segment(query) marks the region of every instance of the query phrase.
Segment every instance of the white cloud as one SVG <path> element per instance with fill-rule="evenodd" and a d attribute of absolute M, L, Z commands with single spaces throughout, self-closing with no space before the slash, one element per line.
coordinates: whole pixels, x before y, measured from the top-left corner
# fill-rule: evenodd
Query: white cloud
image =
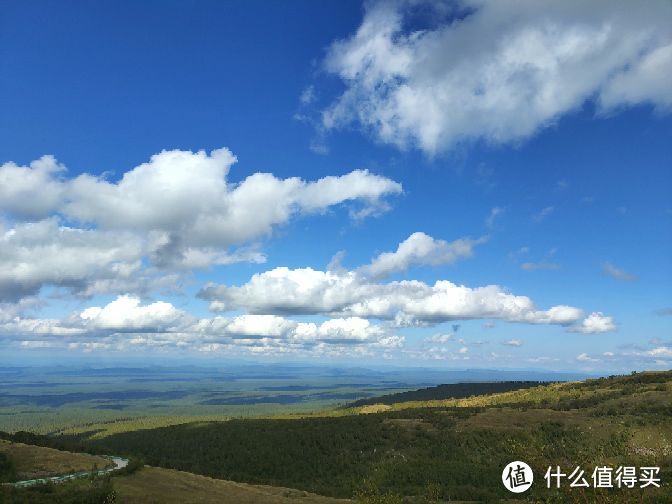
<path fill-rule="evenodd" d="M 86 326 L 95 329 L 102 329 L 118 331 L 138 331 L 142 330 L 161 331 L 177 324 L 182 324 L 187 317 L 185 313 L 177 309 L 170 303 L 159 301 L 141 307 L 139 298 L 127 295 L 123 295 L 103 307 L 90 307 L 81 312 L 80 317 L 84 322 Z"/>
<path fill-rule="evenodd" d="M 56 336 L 66 336 L 82 334 L 85 332 L 81 327 L 73 327 L 66 325 L 61 321 L 56 319 L 26 319 L 18 317 L 1 325 L 1 330 L 6 333 L 27 336 L 27 335 Z"/>
<path fill-rule="evenodd" d="M 500 207 L 496 207 L 492 208 L 485 222 L 488 228 L 492 228 L 494 225 L 496 218 L 504 212 L 504 209 Z"/>
<path fill-rule="evenodd" d="M 617 280 L 623 281 L 630 282 L 637 280 L 637 277 L 619 268 L 608 262 L 605 262 L 602 268 L 604 273 L 608 275 Z"/>
<path fill-rule="evenodd" d="M 315 101 L 316 98 L 314 86 L 308 85 L 302 92 L 300 96 L 300 100 L 301 104 L 306 105 L 310 104 Z"/>
<path fill-rule="evenodd" d="M 0 211 L 20 222 L 0 236 L 0 299 L 14 300 L 24 296 L 37 294 L 43 285 L 66 287 L 78 294 L 141 292 L 148 276 L 243 261 L 260 263 L 266 260 L 253 241 L 270 236 L 274 229 L 297 216 L 324 212 L 335 206 L 347 203 L 353 216 L 360 218 L 384 211 L 387 207 L 383 197 L 401 192 L 401 184 L 361 169 L 341 176 L 328 176 L 315 181 L 305 181 L 297 177 L 280 179 L 269 173 L 255 173 L 236 183 L 228 181 L 229 171 L 237 159 L 227 148 L 210 152 L 164 151 L 151 157 L 150 161 L 127 171 L 116 183 L 86 173 L 73 178 L 65 178 L 65 168 L 48 155 L 24 167 L 9 162 L 0 167 Z"/>
<path fill-rule="evenodd" d="M 23 348 L 35 349 L 52 348 L 55 346 L 54 342 L 47 341 L 43 340 L 24 340 L 20 342 L 20 346 Z"/>
<path fill-rule="evenodd" d="M 523 342 L 519 339 L 511 339 L 504 342 L 502 343 L 505 345 L 509 346 L 518 347 L 522 346 Z"/>
<path fill-rule="evenodd" d="M 401 348 L 405 338 L 390 332 L 389 327 L 374 324 L 367 320 L 357 317 L 327 319 L 321 323 L 301 322 L 274 315 L 244 314 L 232 318 L 220 317 L 197 319 L 167 302 L 158 301 L 143 305 L 138 297 L 124 295 L 101 307 L 89 307 L 64 319 L 34 319 L 18 317 L 0 324 L 0 333 L 12 339 L 19 337 L 24 343 L 19 343 L 22 347 L 41 348 L 46 346 L 26 337 L 34 336 L 51 337 L 40 341 L 47 342 L 49 347 L 59 347 L 88 352 L 98 350 L 127 350 L 133 347 L 182 348 L 199 350 L 214 344 L 217 349 L 234 349 L 255 352 L 262 351 L 305 353 L 339 352 L 347 347 L 360 347 L 370 354 L 377 349 L 386 351 Z"/>
<path fill-rule="evenodd" d="M 437 240 L 422 232 L 415 232 L 400 244 L 395 252 L 386 252 L 379 255 L 370 264 L 360 268 L 358 272 L 373 278 L 382 278 L 397 272 L 402 272 L 414 265 L 431 265 L 450 264 L 460 259 L 471 257 L 475 246 L 486 241 L 485 237 L 478 239 L 462 238 L 449 243 L 443 240 Z"/>
<path fill-rule="evenodd" d="M 532 220 L 537 223 L 539 223 L 546 219 L 550 214 L 554 212 L 555 208 L 552 206 L 547 206 L 532 216 Z"/>
<path fill-rule="evenodd" d="M 534 1 L 501 0 L 494 2 L 464 0 L 458 3 L 402 1 L 368 3 L 362 23 L 354 35 L 331 45 L 325 63 L 326 69 L 342 79 L 347 89 L 323 112 L 322 127 L 328 130 L 357 122 L 380 141 L 404 148 L 415 145 L 430 155 L 453 147 L 456 143 L 480 139 L 496 143 L 516 142 L 532 135 L 595 97 L 602 111 L 648 102 L 666 111 L 672 104 L 671 72 L 672 66 L 672 4 L 663 0 L 648 2 L 645 8 L 634 2 L 606 0 L 589 3 L 573 0 L 551 4 Z"/>
<path fill-rule="evenodd" d="M 429 347 L 425 349 L 419 350 L 406 349 L 403 351 L 404 355 L 410 358 L 421 360 L 462 361 L 467 361 L 471 359 L 467 354 L 469 349 L 465 347 L 460 348 L 458 351 L 454 351 L 448 348 L 441 346 L 437 346 L 435 347 Z"/>
<path fill-rule="evenodd" d="M 237 184 L 230 183 L 227 179 L 230 170 L 236 159 L 228 149 L 218 149 L 211 152 L 164 151 L 151 157 L 150 161 L 127 172 L 117 184 L 83 174 L 68 183 L 68 198 L 63 207 L 63 212 L 70 217 L 108 228 L 164 232 L 182 249 L 193 247 L 225 247 L 270 235 L 274 226 L 287 223 L 294 215 L 326 211 L 329 207 L 350 201 L 363 201 L 365 206 L 378 205 L 382 196 L 401 192 L 401 185 L 391 180 L 360 169 L 342 176 L 328 176 L 313 182 L 307 182 L 299 178 L 279 179 L 269 173 L 254 173 Z"/>
<path fill-rule="evenodd" d="M 590 357 L 587 353 L 580 353 L 575 359 L 581 362 L 597 362 L 600 360 L 595 358 Z"/>
<path fill-rule="evenodd" d="M 99 350 L 108 350 L 113 348 L 112 344 L 106 342 L 86 341 L 79 342 L 72 342 L 67 345 L 67 348 L 71 350 L 79 350 L 85 353 L 90 353 Z"/>
<path fill-rule="evenodd" d="M 209 284 L 199 293 L 199 297 L 209 300 L 211 309 L 217 311 L 243 309 L 253 313 L 298 314 L 324 314 L 401 321 L 406 325 L 439 323 L 452 320 L 488 318 L 524 323 L 569 325 L 578 322 L 584 314 L 580 309 L 562 305 L 539 311 L 528 297 L 509 294 L 496 285 L 474 288 L 454 284 L 444 280 L 431 285 L 418 281 L 398 281 L 386 283 L 375 283 L 352 271 L 338 272 L 314 270 L 310 268 L 294 269 L 280 267 L 253 276 L 248 282 L 240 286 L 231 286 Z"/>
<path fill-rule="evenodd" d="M 606 316 L 599 312 L 592 312 L 589 316 L 584 319 L 580 324 L 572 327 L 570 331 L 575 332 L 579 332 L 588 334 L 609 332 L 617 329 L 612 317 Z"/>
<path fill-rule="evenodd" d="M 443 344 L 453 340 L 453 335 L 451 334 L 435 334 L 424 339 L 425 342 L 432 343 L 436 343 Z"/>
<path fill-rule="evenodd" d="M 672 359 L 672 348 L 663 346 L 657 347 L 649 351 L 645 352 L 646 355 L 660 359 Z"/>
<path fill-rule="evenodd" d="M 329 320 L 323 323 L 319 326 L 317 334 L 321 340 L 330 342 L 337 341 L 365 341 L 378 336 L 382 336 L 384 332 L 380 327 L 372 325 L 368 320 L 357 317 L 349 317 L 351 318 Z"/>
<path fill-rule="evenodd" d="M 309 314 L 334 312 L 343 310 L 351 303 L 353 297 L 362 297 L 366 294 L 359 282 L 359 277 L 351 272 L 339 273 L 330 271 L 324 272 L 310 268 L 294 269 L 281 267 L 252 276 L 247 283 L 239 287 L 231 287 L 209 284 L 199 293 L 199 297 L 211 301 L 210 308 L 215 311 L 226 311 L 240 308 L 248 310 L 253 313 L 280 313 Z"/>
<path fill-rule="evenodd" d="M 0 166 L 0 210 L 9 214 L 19 219 L 36 220 L 46 217 L 58 207 L 62 201 L 64 189 L 59 177 L 65 171 L 65 167 L 57 162 L 53 156 L 44 156 L 39 159 L 31 162 L 29 166 L 20 166 L 10 161 Z"/>
<path fill-rule="evenodd" d="M 17 318 L 23 313 L 41 307 L 44 301 L 41 301 L 35 297 L 25 297 L 15 302 L 0 302 L 0 323 L 5 323 Z"/>
<path fill-rule="evenodd" d="M 650 103 L 662 110 L 668 110 L 672 105 L 672 95 L 669 84 L 672 80 L 672 42 L 664 46 L 657 47 L 646 54 L 629 69 L 616 75 L 605 87 L 600 95 L 600 103 L 606 110 L 624 105 L 635 105 L 641 103 Z M 671 21 L 667 17 L 667 22 Z"/>
<path fill-rule="evenodd" d="M 526 271 L 547 270 L 556 270 L 560 268 L 560 265 L 556 263 L 546 262 L 525 262 L 520 265 L 520 268 Z"/>
<path fill-rule="evenodd" d="M 128 289 L 133 285 L 139 289 L 142 279 L 139 275 L 143 246 L 140 239 L 133 234 L 81 229 L 61 226 L 56 218 L 49 218 L 38 222 L 18 224 L 0 236 L 0 300 L 14 301 L 27 296 L 37 294 L 43 285 L 50 284 L 66 287 L 79 294 L 108 291 L 117 288 Z"/>
<path fill-rule="evenodd" d="M 528 358 L 527 360 L 528 362 L 537 363 L 544 363 L 549 362 L 556 361 L 560 360 L 557 358 L 553 358 L 546 356 L 538 356 L 540 357 Z"/>

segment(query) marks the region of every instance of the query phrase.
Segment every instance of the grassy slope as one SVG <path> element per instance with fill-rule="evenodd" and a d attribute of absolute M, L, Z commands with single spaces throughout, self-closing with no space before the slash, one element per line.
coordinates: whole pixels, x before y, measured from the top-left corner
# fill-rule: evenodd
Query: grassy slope
<path fill-rule="evenodd" d="M 275 504 L 279 503 L 314 504 L 336 504 L 344 501 L 281 487 L 258 486 L 215 479 L 180 471 L 159 468 L 147 467 L 129 476 L 114 478 L 113 482 L 117 495 L 118 502 L 126 504 L 187 504 L 191 503 L 214 504 Z"/>
<path fill-rule="evenodd" d="M 543 384 L 539 382 L 529 381 L 509 381 L 507 382 L 485 382 L 471 383 L 467 382 L 463 383 L 445 384 L 411 391 L 407 391 L 354 401 L 350 406 L 355 407 L 379 404 L 391 405 L 392 404 L 415 401 L 438 400 L 448 399 L 465 398 L 477 395 L 485 395 L 505 392 L 535 387 Z"/>
<path fill-rule="evenodd" d="M 32 479 L 80 471 L 89 470 L 95 465 L 101 469 L 113 465 L 110 461 L 104 458 L 81 453 L 74 453 L 47 448 L 0 440 L 0 452 L 5 453 L 13 462 L 16 469 L 17 480 Z"/>
<path fill-rule="evenodd" d="M 310 504 L 335 504 L 343 501 L 288 488 L 254 485 L 214 479 L 185 472 L 159 468 L 147 467 L 133 474 L 112 478 L 112 485 L 116 494 L 117 502 L 127 504 L 186 504 L 190 503 L 215 504 L 250 504 L 254 503 L 271 504 L 285 503 Z M 110 462 L 106 459 L 88 455 L 57 450 L 50 448 L 0 441 L 0 452 L 8 454 L 16 464 L 19 479 L 25 479 L 62 474 L 76 470 L 89 470 L 96 463 L 101 468 Z M 0 490 L 0 502 L 30 502 L 39 495 L 46 501 L 57 498 L 52 494 L 45 494 L 37 488 L 18 490 L 4 488 Z M 92 485 L 87 481 L 76 481 L 57 486 L 60 494 L 73 494 L 77 491 L 85 490 Z"/>
<path fill-rule="evenodd" d="M 371 415 L 371 406 L 329 412 L 319 416 L 288 419 L 240 420 L 182 425 L 112 435 L 93 443 L 117 453 L 137 454 L 151 464 L 180 469 L 220 478 L 300 488 L 325 495 L 350 498 L 363 484 L 402 495 L 438 494 L 444 499 L 493 499 L 510 497 L 501 486 L 501 468 L 512 460 L 524 460 L 532 466 L 538 479 L 529 496 L 546 501 L 631 501 L 672 502 L 672 447 L 672 373 L 666 372 L 544 386 L 525 390 L 460 399 L 395 404 Z M 549 465 L 559 465 L 571 471 L 579 463 L 589 474 L 596 465 L 661 466 L 664 489 L 601 492 L 564 489 L 558 492 L 545 489 L 543 474 Z"/>

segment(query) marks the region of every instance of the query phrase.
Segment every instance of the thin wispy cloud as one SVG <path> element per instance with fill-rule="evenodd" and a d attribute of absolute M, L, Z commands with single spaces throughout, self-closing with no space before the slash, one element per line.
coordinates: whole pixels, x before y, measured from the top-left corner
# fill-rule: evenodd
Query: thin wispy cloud
<path fill-rule="evenodd" d="M 520 269 L 527 271 L 550 270 L 556 270 L 560 269 L 560 265 L 556 263 L 548 262 L 525 262 L 520 265 Z"/>
<path fill-rule="evenodd" d="M 518 347 L 522 346 L 523 343 L 522 340 L 518 339 L 512 339 L 505 341 L 501 344 L 508 346 L 514 347 Z"/>
<path fill-rule="evenodd" d="M 489 228 L 493 228 L 495 223 L 495 220 L 504 212 L 504 208 L 500 207 L 496 207 L 492 208 L 488 216 L 485 221 L 486 226 Z"/>
<path fill-rule="evenodd" d="M 625 282 L 632 282 L 637 280 L 637 276 L 627 272 L 622 269 L 617 267 L 609 262 L 605 262 L 602 266 L 602 270 L 604 273 L 617 280 Z"/>
<path fill-rule="evenodd" d="M 308 85 L 302 92 L 300 96 L 300 100 L 301 104 L 306 105 L 312 104 L 316 99 L 316 94 L 315 89 L 313 85 Z"/>
<path fill-rule="evenodd" d="M 555 208 L 554 206 L 547 206 L 538 212 L 534 214 L 533 214 L 532 218 L 533 222 L 538 223 L 542 222 L 543 221 L 550 215 L 554 212 Z"/>

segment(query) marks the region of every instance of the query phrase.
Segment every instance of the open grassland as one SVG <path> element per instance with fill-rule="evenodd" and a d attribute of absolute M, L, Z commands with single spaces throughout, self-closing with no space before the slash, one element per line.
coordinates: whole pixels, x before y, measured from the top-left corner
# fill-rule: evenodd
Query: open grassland
<path fill-rule="evenodd" d="M 108 459 L 83 453 L 73 453 L 50 448 L 11 442 L 0 440 L 0 452 L 12 462 L 16 480 L 25 480 L 89 470 L 95 466 L 100 469 L 113 465 Z"/>

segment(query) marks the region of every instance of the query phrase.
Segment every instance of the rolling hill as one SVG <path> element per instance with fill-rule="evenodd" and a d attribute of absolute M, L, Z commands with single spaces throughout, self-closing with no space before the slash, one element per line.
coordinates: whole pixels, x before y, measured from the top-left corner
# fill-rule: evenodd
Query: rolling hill
<path fill-rule="evenodd" d="M 449 384 L 444 384 L 411 391 L 407 391 L 354 401 L 348 407 L 354 407 L 378 404 L 383 404 L 387 405 L 412 401 L 422 401 L 466 398 L 471 396 L 484 395 L 535 387 L 547 383 L 534 381 L 507 381 L 503 382 L 477 382 L 473 383 L 469 382 Z"/>

